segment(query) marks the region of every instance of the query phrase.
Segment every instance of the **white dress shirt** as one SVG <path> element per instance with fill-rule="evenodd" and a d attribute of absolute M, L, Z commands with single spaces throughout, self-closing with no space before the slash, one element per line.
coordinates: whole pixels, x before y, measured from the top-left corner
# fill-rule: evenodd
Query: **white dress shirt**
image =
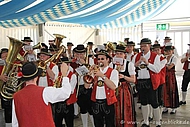
<path fill-rule="evenodd" d="M 147 67 L 152 71 L 156 73 L 159 73 L 161 69 L 160 61 L 160 57 L 161 56 L 157 55 L 154 60 L 154 63 L 153 64 L 149 63 Z M 138 75 L 137 79 L 149 79 L 150 77 L 149 70 L 146 68 L 138 70 Z M 149 51 L 147 54 L 143 55 L 144 58 L 148 61 L 148 60 L 150 57 L 151 52 Z M 135 61 L 137 54 L 133 57 L 132 61 L 135 65 Z"/>
<path fill-rule="evenodd" d="M 74 92 L 74 90 L 76 86 L 77 82 L 77 78 L 75 74 L 72 74 L 70 81 L 71 87 L 71 91 L 72 95 Z M 69 72 L 69 70 L 67 74 L 68 76 Z"/>
<path fill-rule="evenodd" d="M 47 87 L 48 87 L 47 76 L 43 76 L 45 77 L 39 77 L 38 85 L 40 86 Z M 55 65 L 52 69 L 53 73 L 54 71 L 55 76 L 54 80 L 58 77 L 59 71 L 59 70 L 57 65 Z"/>
<path fill-rule="evenodd" d="M 61 88 L 49 87 L 45 87 L 42 94 L 43 94 L 42 97 L 45 104 L 48 105 L 50 103 L 55 103 L 57 102 L 66 100 L 70 95 L 71 93 L 71 86 L 69 82 L 69 78 L 65 77 L 64 76 L 62 82 L 62 86 Z M 12 127 L 18 127 L 18 121 L 17 119 L 15 109 L 14 100 L 13 98 L 12 109 Z"/>
<path fill-rule="evenodd" d="M 187 57 L 185 52 L 182 56 L 182 59 Z M 190 69 L 190 62 L 188 65 L 188 69 Z"/>
<path fill-rule="evenodd" d="M 70 55 L 67 48 L 66 50 L 66 55 L 70 60 L 73 56 L 73 53 L 71 49 L 71 53 Z"/>
<path fill-rule="evenodd" d="M 160 66 L 162 70 L 165 66 L 167 62 L 167 61 L 168 60 L 164 59 L 160 61 Z M 163 53 L 162 55 L 161 53 L 160 58 L 161 56 L 164 57 Z"/>
<path fill-rule="evenodd" d="M 172 64 L 172 62 L 175 66 L 177 63 L 177 58 L 173 53 L 172 55 L 167 63 L 168 64 Z"/>
<path fill-rule="evenodd" d="M 135 69 L 135 67 L 133 63 L 131 62 L 129 62 L 128 67 L 129 76 L 130 75 L 135 75 L 136 74 Z M 126 65 L 127 61 L 128 60 L 124 59 L 123 70 L 120 70 L 120 72 L 124 72 L 126 69 Z M 113 64 L 112 61 L 109 65 L 109 67 L 113 68 Z M 117 65 L 115 65 L 114 69 L 118 68 L 117 67 Z"/>
<path fill-rule="evenodd" d="M 96 99 L 106 99 L 105 87 L 103 86 L 101 87 L 97 86 L 96 95 Z M 119 78 L 119 74 L 117 70 L 113 69 L 113 71 L 112 71 L 109 79 L 114 83 L 117 88 L 118 86 Z M 106 69 L 105 67 L 103 71 L 100 67 L 100 71 L 103 73 L 107 73 L 105 72 L 107 71 L 109 66 L 106 67 Z M 98 80 L 102 80 L 102 78 L 100 77 L 98 77 Z"/>
<path fill-rule="evenodd" d="M 134 54 L 133 50 L 132 53 L 126 53 L 126 59 L 127 61 L 131 61 L 131 58 Z"/>

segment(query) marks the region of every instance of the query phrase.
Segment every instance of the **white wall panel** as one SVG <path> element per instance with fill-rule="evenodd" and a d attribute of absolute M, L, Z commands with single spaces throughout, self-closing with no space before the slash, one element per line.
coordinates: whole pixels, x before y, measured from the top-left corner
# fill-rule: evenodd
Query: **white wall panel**
<path fill-rule="evenodd" d="M 34 45 L 38 40 L 36 39 L 38 39 L 37 34 L 37 26 L 27 26 L 29 27 L 24 27 L 8 28 L 4 28 L 0 27 L 0 36 L 1 34 L 0 41 L 0 47 L 8 47 L 9 45 L 9 39 L 6 37 L 9 36 L 19 40 L 23 40 L 24 38 L 24 37 L 28 36 L 32 38 L 31 39 L 34 41 Z"/>
<path fill-rule="evenodd" d="M 71 42 L 76 46 L 78 44 L 85 44 L 90 41 L 95 43 L 95 33 L 96 35 L 95 29 L 89 28 L 85 28 L 80 25 L 66 24 L 54 22 L 49 22 L 51 23 L 46 23 L 45 28 L 44 37 L 44 41 L 47 45 L 48 44 L 48 40 L 52 40 L 56 37 L 53 36 L 53 34 L 60 34 L 65 36 L 68 37 L 63 39 L 63 43 L 65 46 L 67 42 Z"/>

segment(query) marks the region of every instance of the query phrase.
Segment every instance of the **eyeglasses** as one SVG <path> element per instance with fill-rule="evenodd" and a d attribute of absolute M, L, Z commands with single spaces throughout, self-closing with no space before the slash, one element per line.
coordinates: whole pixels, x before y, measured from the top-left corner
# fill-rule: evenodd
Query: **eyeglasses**
<path fill-rule="evenodd" d="M 104 58 L 98 58 L 98 60 L 104 60 Z"/>

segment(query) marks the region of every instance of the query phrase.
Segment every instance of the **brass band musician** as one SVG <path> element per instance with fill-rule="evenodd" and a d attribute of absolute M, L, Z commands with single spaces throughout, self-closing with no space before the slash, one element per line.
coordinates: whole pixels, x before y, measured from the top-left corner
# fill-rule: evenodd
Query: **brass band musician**
<path fill-rule="evenodd" d="M 181 63 L 184 63 L 183 69 L 185 70 L 183 77 L 182 84 L 182 89 L 181 87 L 182 91 L 182 100 L 180 101 L 180 105 L 185 105 L 186 103 L 187 88 L 190 81 L 190 44 L 188 44 L 188 48 L 189 47 L 186 53 L 184 54 L 183 55 L 181 61 Z"/>
<path fill-rule="evenodd" d="M 76 92 L 77 77 L 76 76 L 72 71 L 73 70 L 68 69 L 67 74 L 66 76 L 70 79 L 69 80 L 71 87 L 71 93 L 70 97 L 66 100 L 62 102 L 59 102 L 54 104 L 55 106 L 55 115 L 54 120 L 56 127 L 62 127 L 62 121 L 64 117 L 65 122 L 67 127 L 74 127 L 74 103 L 77 101 Z M 69 57 L 63 57 L 61 58 L 60 59 L 60 65 L 62 62 L 66 63 L 69 68 L 71 61 L 67 58 Z M 57 86 L 62 82 L 61 71 L 58 78 L 58 82 L 57 85 L 55 81 L 55 87 L 60 87 L 62 86 Z"/>
<path fill-rule="evenodd" d="M 12 100 L 6 100 L 1 97 L 1 105 L 4 110 L 5 120 L 6 126 L 10 125 L 12 121 L 11 118 L 12 120 L 12 114 L 11 116 L 12 112 Z M 0 75 L 1 73 L 0 77 L 0 81 L 1 80 L 4 82 L 6 82 L 8 78 L 8 76 L 3 74 L 1 74 L 4 66 L 5 66 L 5 61 L 7 57 L 8 53 L 8 49 L 6 48 L 2 48 L 0 52 L 1 63 L 2 63 L 0 66 Z"/>
<path fill-rule="evenodd" d="M 113 69 L 108 66 L 111 58 L 105 50 L 100 50 L 99 53 L 96 54 L 97 60 L 98 58 L 98 63 L 100 70 L 98 69 L 94 70 L 94 79 L 93 88 L 92 92 L 91 99 L 93 102 L 92 108 L 93 110 L 93 115 L 95 127 L 103 127 L 104 125 L 104 120 L 107 127 L 115 127 L 115 111 L 114 104 L 117 100 L 115 94 L 115 89 L 117 88 L 119 79 L 118 75 L 118 71 Z M 85 84 L 87 88 L 91 88 L 91 85 L 89 84 Z"/>
<path fill-rule="evenodd" d="M 83 75 L 78 75 L 78 97 L 77 104 L 79 105 L 80 109 L 81 117 L 83 125 L 83 127 L 88 127 L 88 112 L 90 117 L 90 118 L 92 122 L 93 125 L 94 122 L 93 121 L 92 110 L 91 105 L 92 107 L 92 102 L 90 98 L 91 98 L 92 88 L 85 89 L 84 84 Z M 85 59 L 86 47 L 85 49 L 84 45 L 80 44 L 78 45 L 77 46 L 74 51 L 76 52 L 76 56 L 75 63 L 76 64 L 79 66 L 87 64 L 86 63 L 87 60 L 88 62 L 87 56 Z"/>
<path fill-rule="evenodd" d="M 39 79 L 38 84 L 39 84 L 45 87 L 49 86 L 53 86 L 53 82 L 57 77 L 59 72 L 58 67 L 56 64 L 51 61 L 47 63 L 47 65 L 46 70 L 43 70 L 47 72 L 45 76 L 40 76 Z M 45 61 L 51 57 L 51 55 L 49 51 L 47 50 L 49 49 L 44 49 L 46 48 L 40 50 L 42 51 L 39 53 L 38 53 L 40 61 Z"/>

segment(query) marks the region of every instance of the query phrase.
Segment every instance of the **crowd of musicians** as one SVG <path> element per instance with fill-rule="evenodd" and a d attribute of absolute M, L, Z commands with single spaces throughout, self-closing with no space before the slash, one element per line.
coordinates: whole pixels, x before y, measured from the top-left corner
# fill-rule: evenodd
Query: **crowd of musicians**
<path fill-rule="evenodd" d="M 89 127 L 88 122 L 90 118 L 93 127 L 136 127 L 138 123 L 136 119 L 137 101 L 142 105 L 138 108 L 141 108 L 143 120 L 141 124 L 142 127 L 150 127 L 150 120 L 155 120 L 156 127 L 161 127 L 162 114 L 165 113 L 175 114 L 179 105 L 186 105 L 186 100 L 187 88 L 190 81 L 190 44 L 187 45 L 189 50 L 182 56 L 181 63 L 184 63 L 184 73 L 182 83 L 182 101 L 179 100 L 179 95 L 175 72 L 175 66 L 177 61 L 176 48 L 172 45 L 170 37 L 165 37 L 163 46 L 156 42 L 152 43 L 150 39 L 144 38 L 139 42 L 140 46 L 140 50 L 135 48 L 135 43 L 128 38 L 124 38 L 124 42 L 115 43 L 109 42 L 110 43 L 95 46 L 92 41 L 84 45 L 82 44 L 74 45 L 71 41 L 66 44 L 67 49 L 60 53 L 60 49 L 65 47 L 55 45 L 55 40 L 49 41 L 49 45 L 42 43 L 40 49 L 35 50 L 33 44 L 31 37 L 25 37 L 22 41 L 24 45 L 19 53 L 24 59 L 23 61 L 17 60 L 25 67 L 18 69 L 18 77 L 21 70 L 25 75 L 34 76 L 39 76 L 36 80 L 36 84 L 44 89 L 43 96 L 39 96 L 39 99 L 32 100 L 38 92 L 34 92 L 33 94 L 27 94 L 26 90 L 22 92 L 25 93 L 25 97 L 19 96 L 22 90 L 22 89 L 15 93 L 12 100 L 1 97 L 1 105 L 5 112 L 5 119 L 6 125 L 10 124 L 14 127 L 44 127 L 54 127 L 52 126 L 62 127 L 63 123 L 68 127 L 74 127 L 74 119 L 80 114 L 83 126 L 84 127 Z M 69 83 L 71 91 L 69 97 L 58 97 L 59 91 L 50 92 L 48 88 L 53 87 L 57 89 L 65 87 L 64 84 L 68 84 Z M 10 49 L 6 48 L 2 48 L 0 52 L 1 61 L 0 72 L 6 65 L 6 59 Z M 40 62 L 38 61 L 48 61 L 42 73 L 40 75 L 36 75 L 40 72 L 34 69 L 34 74 L 29 70 L 28 72 L 26 68 L 35 68 Z M 41 105 L 35 102 L 42 101 L 42 97 L 45 105 L 51 107 L 51 116 L 46 116 L 50 111 L 45 108 L 39 108 Z M 0 79 L 6 83 L 9 78 L 6 74 L 1 74 Z M 64 76 L 63 78 L 64 68 L 68 67 L 66 74 L 69 80 L 67 81 Z M 34 103 L 29 106 L 27 98 L 31 98 L 28 100 Z M 55 55 L 60 55 L 55 59 L 51 59 Z M 24 82 L 22 88 L 28 87 Z M 64 92 L 69 91 L 67 86 Z M 27 82 L 29 77 L 25 76 Z M 23 74 L 20 74 L 21 80 Z M 23 122 L 24 119 L 29 121 Z M 66 65 L 62 65 L 62 63 L 66 63 Z M 51 92 L 51 95 L 46 94 Z"/>

